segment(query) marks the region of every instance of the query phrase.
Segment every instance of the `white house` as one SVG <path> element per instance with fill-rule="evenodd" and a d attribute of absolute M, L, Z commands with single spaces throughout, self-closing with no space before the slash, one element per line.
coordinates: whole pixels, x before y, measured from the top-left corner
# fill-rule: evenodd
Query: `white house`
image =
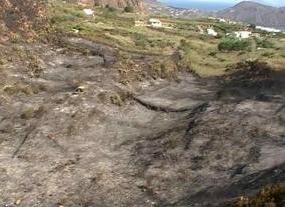
<path fill-rule="evenodd" d="M 213 17 L 208 17 L 209 20 L 217 20 L 217 18 Z"/>
<path fill-rule="evenodd" d="M 276 33 L 281 32 L 281 30 L 279 29 L 272 28 L 260 26 L 256 26 L 256 29 L 263 30 L 264 31 Z"/>
<path fill-rule="evenodd" d="M 83 9 L 83 12 L 88 16 L 94 16 L 94 11 L 91 9 Z"/>
<path fill-rule="evenodd" d="M 234 25 L 239 24 L 237 22 L 233 21 L 228 21 L 228 23 Z"/>
<path fill-rule="evenodd" d="M 237 38 L 244 39 L 250 38 L 252 36 L 252 32 L 250 31 L 236 31 L 238 32 L 234 32 L 234 34 Z"/>
<path fill-rule="evenodd" d="M 216 36 L 219 34 L 212 28 L 208 28 L 207 30 L 207 34 L 211 36 Z"/>
<path fill-rule="evenodd" d="M 151 18 L 150 20 L 149 18 L 149 23 L 151 27 L 162 27 L 162 23 L 159 19 Z"/>

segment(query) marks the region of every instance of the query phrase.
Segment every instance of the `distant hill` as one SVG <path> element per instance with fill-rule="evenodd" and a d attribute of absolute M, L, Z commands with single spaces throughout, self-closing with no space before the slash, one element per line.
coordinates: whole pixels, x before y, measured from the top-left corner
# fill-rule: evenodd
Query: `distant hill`
<path fill-rule="evenodd" d="M 279 8 L 264 5 L 259 3 L 248 1 L 244 1 L 230 8 L 217 12 L 217 16 L 226 18 L 238 21 L 252 23 L 263 26 L 276 27 L 284 27 L 285 25 L 285 7 Z"/>
<path fill-rule="evenodd" d="M 285 7 L 279 8 L 268 6 L 258 3 L 250 1 L 244 1 L 232 7 L 216 12 L 211 12 L 203 10 L 195 9 L 189 9 L 177 8 L 161 3 L 156 0 L 144 0 L 145 5 L 148 11 L 156 15 L 167 15 L 175 17 L 187 18 L 200 17 L 215 16 L 242 22 L 251 23 L 262 26 L 272 27 L 279 28 L 285 28 Z"/>

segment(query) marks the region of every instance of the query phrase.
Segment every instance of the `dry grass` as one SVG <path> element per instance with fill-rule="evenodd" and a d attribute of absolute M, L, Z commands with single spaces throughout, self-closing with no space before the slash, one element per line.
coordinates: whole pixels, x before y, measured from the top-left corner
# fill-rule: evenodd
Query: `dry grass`
<path fill-rule="evenodd" d="M 39 105 L 41 106 L 35 105 L 37 106 L 32 106 L 28 107 L 24 110 L 20 116 L 23 119 L 25 119 L 38 118 L 48 110 L 48 105 Z"/>
<path fill-rule="evenodd" d="M 284 207 L 285 205 L 285 183 L 281 183 L 279 184 L 265 187 L 254 197 L 249 198 L 247 197 L 242 197 L 233 203 L 232 207 Z"/>
<path fill-rule="evenodd" d="M 121 107 L 121 106 L 125 105 L 125 104 L 128 100 L 132 99 L 133 95 L 132 93 L 125 91 L 119 91 L 121 92 L 114 93 L 110 95 L 110 100 L 112 104 L 116 105 Z"/>

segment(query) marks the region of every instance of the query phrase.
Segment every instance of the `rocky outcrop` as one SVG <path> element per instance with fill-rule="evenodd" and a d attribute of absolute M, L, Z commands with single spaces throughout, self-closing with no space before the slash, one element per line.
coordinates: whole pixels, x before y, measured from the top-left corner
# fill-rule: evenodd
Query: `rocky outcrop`
<path fill-rule="evenodd" d="M 103 6 L 107 6 L 108 5 L 112 7 L 119 8 L 123 8 L 127 6 L 131 6 L 135 8 L 140 10 L 143 9 L 143 2 L 140 0 L 79 0 L 79 3 L 84 4 L 98 4 Z"/>
<path fill-rule="evenodd" d="M 95 0 L 95 3 L 99 3 L 99 4 L 112 6 L 118 8 L 123 8 L 127 6 L 131 6 L 138 9 L 142 9 L 143 7 L 143 2 L 140 0 Z"/>

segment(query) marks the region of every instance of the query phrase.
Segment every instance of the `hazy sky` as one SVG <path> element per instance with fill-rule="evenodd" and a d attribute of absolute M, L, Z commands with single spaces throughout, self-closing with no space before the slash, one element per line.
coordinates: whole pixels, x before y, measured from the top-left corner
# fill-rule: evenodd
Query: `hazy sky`
<path fill-rule="evenodd" d="M 208 2 L 215 3 L 213 2 L 226 3 L 234 3 L 232 4 L 240 2 L 243 0 L 179 0 L 179 2 L 186 2 L 184 3 L 191 2 Z M 254 1 L 259 2 L 265 4 L 275 6 L 285 6 L 285 0 L 251 0 Z M 177 0 L 161 0 L 163 3 L 163 1 L 167 2 L 171 2 L 173 1 L 173 3 Z"/>

